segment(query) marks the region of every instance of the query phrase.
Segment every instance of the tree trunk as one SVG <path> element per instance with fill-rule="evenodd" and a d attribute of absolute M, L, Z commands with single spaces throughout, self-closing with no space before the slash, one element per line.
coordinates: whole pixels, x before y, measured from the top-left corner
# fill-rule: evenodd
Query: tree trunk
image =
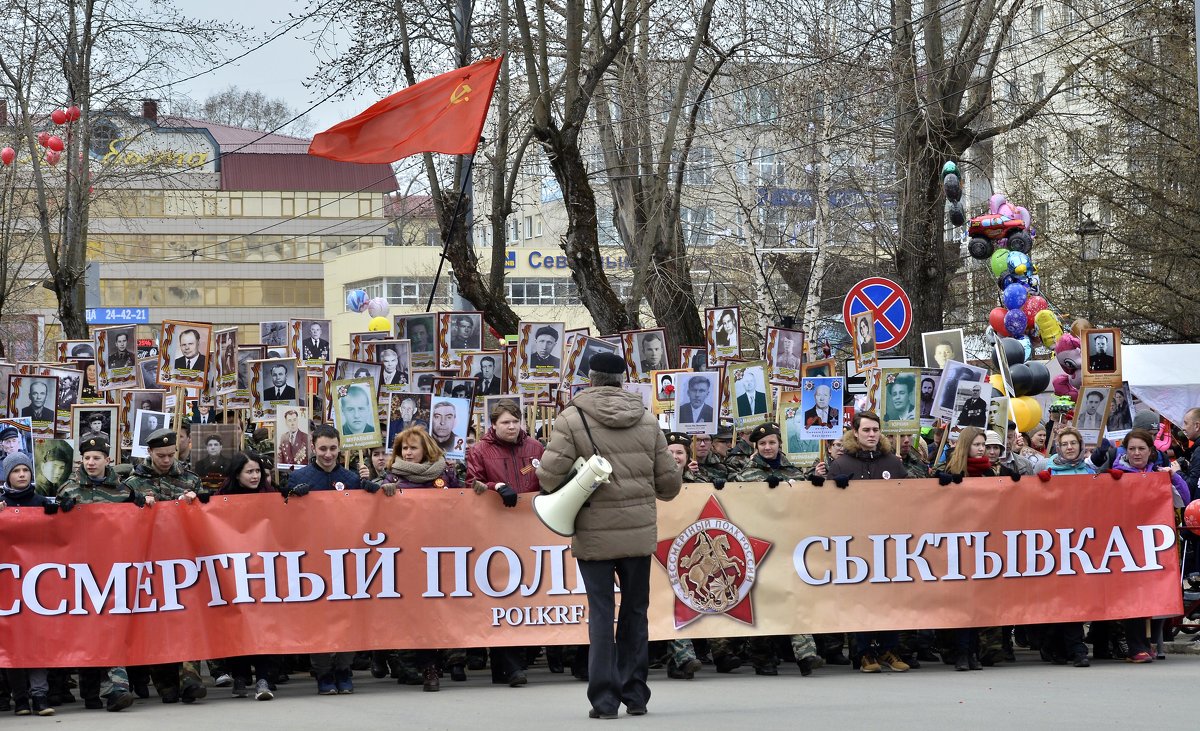
<path fill-rule="evenodd" d="M 939 156 L 930 146 L 917 142 L 911 152 L 900 198 L 899 232 L 896 260 L 899 283 L 908 294 L 913 306 L 913 322 L 909 337 L 900 345 L 898 352 L 919 359 L 921 355 L 921 339 L 913 335 L 942 329 L 949 298 L 949 283 L 958 267 L 958 247 L 956 242 L 945 242 L 943 220 L 944 213 L 939 174 L 943 163 L 949 156 Z"/>

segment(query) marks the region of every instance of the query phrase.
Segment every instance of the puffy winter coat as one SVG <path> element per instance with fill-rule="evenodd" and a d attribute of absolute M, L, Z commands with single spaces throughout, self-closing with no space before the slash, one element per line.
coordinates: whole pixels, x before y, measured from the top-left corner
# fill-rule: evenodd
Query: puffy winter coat
<path fill-rule="evenodd" d="M 854 430 L 846 431 L 842 439 L 844 453 L 832 462 L 828 468 L 828 474 L 832 477 L 847 475 L 856 480 L 873 479 L 903 479 L 907 477 L 907 469 L 902 460 L 892 452 L 891 444 L 887 437 L 881 435 L 879 443 L 875 450 L 866 450 L 857 441 Z"/>
<path fill-rule="evenodd" d="M 682 471 L 666 448 L 666 440 L 654 417 L 646 411 L 639 396 L 615 387 L 586 388 L 556 419 L 537 474 L 541 487 L 549 492 L 558 489 L 578 457 L 589 458 L 593 453 L 593 447 L 584 428 L 581 414 L 585 415 L 599 453 L 612 465 L 613 473 L 608 482 L 599 486 L 577 516 L 571 551 L 580 560 L 602 560 L 653 555 L 657 538 L 656 499 L 672 500 L 681 490 Z"/>

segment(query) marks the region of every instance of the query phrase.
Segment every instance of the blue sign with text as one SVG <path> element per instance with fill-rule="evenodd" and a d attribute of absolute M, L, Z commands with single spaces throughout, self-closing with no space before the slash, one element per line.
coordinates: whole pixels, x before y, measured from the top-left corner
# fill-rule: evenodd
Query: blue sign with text
<path fill-rule="evenodd" d="M 90 325 L 146 324 L 150 322 L 148 308 L 101 308 L 88 308 L 85 313 L 86 323 Z"/>

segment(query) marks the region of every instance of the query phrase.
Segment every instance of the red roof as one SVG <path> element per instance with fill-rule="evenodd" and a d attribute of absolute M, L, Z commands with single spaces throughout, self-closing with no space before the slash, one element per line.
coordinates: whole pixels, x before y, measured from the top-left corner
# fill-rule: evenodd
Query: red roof
<path fill-rule="evenodd" d="M 220 147 L 221 190 L 239 191 L 392 192 L 399 188 L 391 165 L 348 163 L 307 155 L 310 139 L 277 134 L 265 134 L 260 131 L 200 120 L 178 117 L 161 117 L 159 125 L 163 127 L 203 128 L 210 132 Z"/>

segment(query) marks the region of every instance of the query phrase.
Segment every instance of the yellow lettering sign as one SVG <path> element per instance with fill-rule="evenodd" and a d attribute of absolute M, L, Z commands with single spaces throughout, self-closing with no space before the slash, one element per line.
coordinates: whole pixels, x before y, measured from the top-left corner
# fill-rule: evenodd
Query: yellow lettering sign
<path fill-rule="evenodd" d="M 203 167 L 208 161 L 210 155 L 206 152 L 180 152 L 169 150 L 156 150 L 143 154 L 126 148 L 125 144 L 132 140 L 129 138 L 118 138 L 110 142 L 108 151 L 102 158 L 102 163 L 107 164 L 142 165 L 155 165 L 194 168 Z"/>

